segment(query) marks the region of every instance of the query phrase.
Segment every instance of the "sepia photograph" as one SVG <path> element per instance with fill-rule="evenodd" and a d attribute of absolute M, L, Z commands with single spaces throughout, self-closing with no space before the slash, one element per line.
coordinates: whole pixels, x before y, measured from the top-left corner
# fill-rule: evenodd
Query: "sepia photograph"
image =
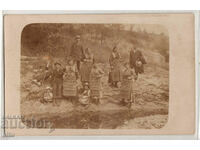
<path fill-rule="evenodd" d="M 34 0 L 33 2 L 24 0 L 12 1 L 7 0 L 5 5 L 2 0 L 3 9 L 0 17 L 2 52 L 1 63 L 1 111 L 0 140 L 5 140 L 0 147 L 13 150 L 17 148 L 21 150 L 29 148 L 34 149 L 57 149 L 63 147 L 77 149 L 97 150 L 108 149 L 128 149 L 133 148 L 142 150 L 151 149 L 157 150 L 161 147 L 165 150 L 172 148 L 191 149 L 199 147 L 191 141 L 199 140 L 199 102 L 200 36 L 200 11 L 194 1 L 184 2 L 186 0 L 180 2 L 171 0 L 165 2 L 156 0 L 150 1 L 97 1 L 88 0 L 84 1 L 53 1 L 49 2 Z M 178 142 L 169 144 L 168 140 L 177 140 Z M 27 142 L 20 143 L 21 139 Z M 184 142 L 189 139 L 191 142 Z"/>
<path fill-rule="evenodd" d="M 34 116 L 34 120 L 42 120 L 51 121 L 53 128 L 82 129 L 160 129 L 165 125 L 168 119 L 169 85 L 169 41 L 168 32 L 164 27 L 159 25 L 137 24 L 64 24 L 36 23 L 25 26 L 22 32 L 21 37 L 20 92 L 21 96 L 20 107 L 23 120 L 26 125 L 31 127 L 31 121 Z M 35 128 L 39 128 L 42 124 L 38 124 Z"/>
<path fill-rule="evenodd" d="M 21 135 L 28 136 L 43 135 L 47 136 L 68 135 L 144 135 L 193 134 L 195 130 L 195 73 L 194 20 L 193 14 L 187 13 L 185 14 L 124 14 L 56 15 L 4 15 L 4 22 L 5 68 L 5 135 L 9 137 Z"/>

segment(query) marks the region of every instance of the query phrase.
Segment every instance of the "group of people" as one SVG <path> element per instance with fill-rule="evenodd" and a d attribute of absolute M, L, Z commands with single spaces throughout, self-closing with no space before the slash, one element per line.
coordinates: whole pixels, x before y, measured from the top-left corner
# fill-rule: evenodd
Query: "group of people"
<path fill-rule="evenodd" d="M 134 98 L 133 90 L 137 88 L 136 85 L 137 85 L 135 81 L 138 79 L 138 74 L 140 74 L 144 73 L 144 64 L 146 64 L 146 61 L 140 49 L 133 47 L 131 50 L 129 56 L 130 54 L 129 60 L 130 61 L 126 62 L 122 65 L 122 60 L 120 54 L 117 50 L 117 47 L 114 47 L 112 52 L 109 58 L 110 68 L 112 69 L 110 69 L 108 81 L 111 87 L 112 86 L 118 88 L 120 88 L 120 95 L 122 100 L 122 104 L 130 106 Z"/>
<path fill-rule="evenodd" d="M 78 100 L 82 105 L 87 106 L 91 101 L 91 100 L 97 104 L 98 104 L 100 99 L 102 96 L 102 83 L 101 79 L 104 74 L 104 71 L 99 67 L 97 63 L 95 63 L 93 54 L 89 48 L 83 49 L 83 47 L 80 43 L 80 36 L 76 36 L 75 41 L 71 47 L 70 51 L 65 60 L 66 63 L 64 65 L 57 61 L 47 67 L 46 66 L 46 70 L 45 75 L 39 76 L 39 78 L 37 78 L 37 82 L 38 81 L 42 79 L 46 80 L 50 79 L 51 86 L 47 87 L 45 92 L 44 93 L 44 102 L 53 102 L 54 105 L 58 105 L 58 99 L 62 98 L 63 96 L 70 99 L 74 102 L 78 99 Z M 52 67 L 49 66 L 54 66 Z"/>
<path fill-rule="evenodd" d="M 52 89 L 49 87 L 46 88 L 46 92 L 44 94 L 44 102 L 54 102 L 52 103 L 58 106 L 57 99 L 64 97 L 62 96 L 69 97 L 73 102 L 75 97 L 79 99 L 78 100 L 82 105 L 87 106 L 92 101 L 98 104 L 103 95 L 102 90 L 102 77 L 104 76 L 104 72 L 98 65 L 95 61 L 94 56 L 89 48 L 84 49 L 80 42 L 80 36 L 76 36 L 75 41 L 71 47 L 70 51 L 66 59 L 66 63 L 64 66 L 58 62 L 53 62 L 53 67 L 47 66 L 47 72 L 45 75 L 44 79 L 50 77 L 51 79 L 51 83 Z M 122 65 L 122 60 L 119 52 L 116 45 L 113 49 L 109 59 L 110 68 L 108 80 L 109 85 L 113 87 L 120 88 L 120 93 L 123 103 L 127 104 L 131 103 L 132 99 L 133 82 L 137 80 L 138 74 L 144 72 L 143 66 L 146 62 L 140 50 L 134 48 L 130 51 L 130 55 L 129 62 L 127 62 Z"/>

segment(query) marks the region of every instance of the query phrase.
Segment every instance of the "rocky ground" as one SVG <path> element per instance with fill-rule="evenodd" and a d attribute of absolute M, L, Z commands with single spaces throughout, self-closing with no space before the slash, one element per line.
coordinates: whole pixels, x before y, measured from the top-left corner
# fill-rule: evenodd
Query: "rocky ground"
<path fill-rule="evenodd" d="M 60 106 L 54 106 L 50 103 L 48 104 L 44 104 L 40 102 L 43 94 L 44 89 L 46 85 L 38 86 L 32 82 L 34 76 L 38 71 L 38 65 L 43 63 L 40 58 L 33 58 L 23 56 L 21 60 L 21 114 L 27 118 L 34 117 L 38 119 L 45 119 L 49 120 L 53 122 L 55 128 L 117 128 L 122 129 L 145 128 L 143 129 L 159 128 L 163 127 L 167 120 L 168 111 L 169 93 L 169 70 L 164 67 L 158 65 L 154 65 L 149 62 L 145 67 L 145 73 L 139 76 L 139 77 L 135 84 L 136 84 L 137 88 L 134 93 L 136 98 L 135 103 L 129 108 L 120 105 L 119 93 L 119 89 L 115 88 L 111 88 L 107 83 L 108 64 L 98 64 L 103 68 L 106 73 L 103 79 L 103 97 L 99 105 L 91 104 L 88 108 L 83 107 L 78 104 L 74 105 L 69 100 L 63 99 L 60 100 Z M 76 117 L 76 120 L 71 119 Z"/>
<path fill-rule="evenodd" d="M 163 127 L 164 127 L 167 122 L 168 118 L 168 115 L 149 115 L 151 116 L 141 117 L 140 117 L 133 119 L 125 121 L 123 125 L 118 127 L 117 129 L 134 129 L 132 128 L 137 129 L 159 129 Z"/>

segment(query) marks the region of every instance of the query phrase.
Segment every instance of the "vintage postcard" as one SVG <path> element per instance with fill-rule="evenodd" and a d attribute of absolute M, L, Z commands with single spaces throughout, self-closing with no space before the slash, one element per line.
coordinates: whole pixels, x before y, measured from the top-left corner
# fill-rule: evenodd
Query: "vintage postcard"
<path fill-rule="evenodd" d="M 5 71 L 5 136 L 39 136 L 43 135 L 47 136 L 88 135 L 176 135 L 191 135 L 195 133 L 195 115 L 196 111 L 195 98 L 195 32 L 194 13 L 172 14 L 164 13 L 162 14 L 103 14 L 29 15 L 4 15 L 4 37 Z"/>

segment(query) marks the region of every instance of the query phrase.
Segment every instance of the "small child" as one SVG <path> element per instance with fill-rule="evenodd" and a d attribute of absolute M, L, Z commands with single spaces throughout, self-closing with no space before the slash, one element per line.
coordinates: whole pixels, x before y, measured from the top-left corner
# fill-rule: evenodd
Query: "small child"
<path fill-rule="evenodd" d="M 91 77 L 96 78 L 101 78 L 104 74 L 103 70 L 99 67 L 98 66 L 95 62 L 94 64 L 91 71 Z"/>
<path fill-rule="evenodd" d="M 133 88 L 135 81 L 137 80 L 136 76 L 137 77 L 132 69 L 130 68 L 129 63 L 125 63 L 124 66 L 125 68 L 123 72 L 123 76 L 121 88 L 120 93 L 122 100 L 123 101 L 121 101 L 123 105 L 128 105 L 126 106 L 131 107 L 132 102 L 134 99 L 133 91 L 134 89 L 133 90 L 134 86 Z"/>
<path fill-rule="evenodd" d="M 100 100 L 103 96 L 102 89 L 103 91 L 103 85 L 102 78 L 104 74 L 103 70 L 99 67 L 98 66 L 97 64 L 94 64 L 92 69 L 91 71 L 90 80 L 91 96 L 93 100 L 96 104 L 99 104 Z"/>
<path fill-rule="evenodd" d="M 60 105 L 57 103 L 57 99 L 58 99 L 62 98 L 62 94 L 63 78 L 63 69 L 60 63 L 56 62 L 55 61 L 54 66 L 56 68 L 54 68 L 52 76 L 53 93 L 53 95 L 54 99 L 53 97 L 54 102 L 53 105 Z"/>
<path fill-rule="evenodd" d="M 51 90 L 51 87 L 47 86 L 44 93 L 43 98 L 43 102 L 48 103 L 48 102 L 52 102 L 53 100 L 53 94 Z"/>
<path fill-rule="evenodd" d="M 77 65 L 76 67 L 75 63 L 73 59 L 70 59 L 68 62 L 68 63 L 65 68 L 64 77 L 74 77 L 78 78 L 78 74 Z"/>
<path fill-rule="evenodd" d="M 82 105 L 87 106 L 89 105 L 90 99 L 90 91 L 88 83 L 85 83 L 84 86 L 83 92 L 81 93 L 79 97 L 79 101 Z"/>

